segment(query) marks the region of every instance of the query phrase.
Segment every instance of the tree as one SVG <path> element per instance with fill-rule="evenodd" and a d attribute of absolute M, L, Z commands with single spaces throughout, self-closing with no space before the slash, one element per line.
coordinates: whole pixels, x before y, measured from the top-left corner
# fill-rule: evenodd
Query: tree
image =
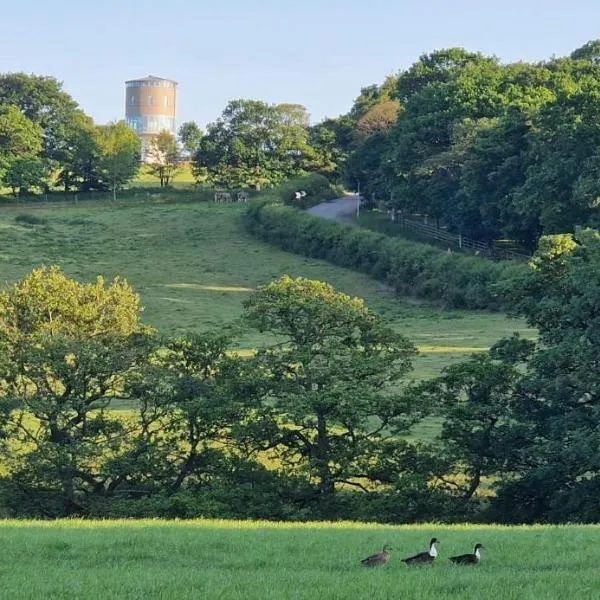
<path fill-rule="evenodd" d="M 17 106 L 23 115 L 43 130 L 43 158 L 51 162 L 61 163 L 66 155 L 70 150 L 73 128 L 77 128 L 79 120 L 85 116 L 74 100 L 62 88 L 62 84 L 52 77 L 46 76 L 29 75 L 24 73 L 8 73 L 0 75 L 0 106 L 12 105 Z"/>
<path fill-rule="evenodd" d="M 0 327 L 4 336 L 18 341 L 22 336 L 35 338 L 39 336 L 66 335 L 94 337 L 105 335 L 125 336 L 144 331 L 139 321 L 142 310 L 139 297 L 125 280 L 115 278 L 108 287 L 100 275 L 94 283 L 82 284 L 66 276 L 58 266 L 34 269 L 29 275 L 6 291 L 0 292 Z"/>
<path fill-rule="evenodd" d="M 328 177 L 331 181 L 338 182 L 343 175 L 346 161 L 354 139 L 354 123 L 348 116 L 343 116 L 336 119 L 327 119 L 309 128 L 309 143 L 315 154 L 310 166 L 310 170 Z"/>
<path fill-rule="evenodd" d="M 279 343 L 260 350 L 254 360 L 256 373 L 263 373 L 267 383 L 263 403 L 272 410 L 272 419 L 279 433 L 271 443 L 272 448 L 279 449 L 278 459 L 288 469 L 299 471 L 314 481 L 317 496 L 326 502 L 330 501 L 340 483 L 365 490 L 368 482 L 389 481 L 395 477 L 385 465 L 407 452 L 407 446 L 391 435 L 412 424 L 418 409 L 399 398 L 392 388 L 411 368 L 411 357 L 416 351 L 410 342 L 384 325 L 381 319 L 368 310 L 363 301 L 338 292 L 326 283 L 287 276 L 256 291 L 245 303 L 247 320 L 261 330 L 276 336 Z"/>
<path fill-rule="evenodd" d="M 114 459 L 123 449 L 128 431 L 127 423 L 109 410 L 111 403 L 123 396 L 125 378 L 146 361 L 149 330 L 141 325 L 139 298 L 124 281 L 116 280 L 106 287 L 101 277 L 91 284 L 81 284 L 66 277 L 57 267 L 38 269 L 0 295 L 0 350 L 1 376 L 0 429 L 2 462 L 7 468 L 14 501 L 30 506 L 33 514 L 49 516 L 85 514 L 85 496 L 110 490 L 110 478 L 104 470 L 107 460 Z"/>
<path fill-rule="evenodd" d="M 35 157 L 41 151 L 43 131 L 39 126 L 27 117 L 14 105 L 0 106 L 0 177 L 4 177 L 14 159 L 25 157 Z"/>
<path fill-rule="evenodd" d="M 440 406 L 435 415 L 443 419 L 440 437 L 442 448 L 451 477 L 439 475 L 445 481 L 450 481 L 455 493 L 463 500 L 471 500 L 479 489 L 484 478 L 513 474 L 521 463 L 519 451 L 523 436 L 521 428 L 515 426 L 515 414 L 519 399 L 517 389 L 522 375 L 515 362 L 521 363 L 523 356 L 531 353 L 533 344 L 525 340 L 513 338 L 499 345 L 489 353 L 475 355 L 469 360 L 445 368 L 441 376 L 421 385 L 421 391 L 425 396 L 425 401 Z"/>
<path fill-rule="evenodd" d="M 600 233 L 592 230 L 584 230 L 576 235 L 566 234 L 542 237 L 539 248 L 528 271 L 507 287 L 517 313 L 525 316 L 529 325 L 539 330 L 540 346 L 531 357 L 519 387 L 515 415 L 517 422 L 528 431 L 516 446 L 527 459 L 516 477 L 508 478 L 500 487 L 495 504 L 497 512 L 512 521 L 597 521 L 600 516 L 597 500 L 600 483 L 600 435 L 600 395 L 597 379 L 597 367 L 600 362 L 600 321 L 597 310 L 600 294 Z"/>
<path fill-rule="evenodd" d="M 89 191 L 93 189 L 102 189 L 101 178 L 101 151 L 99 141 L 99 129 L 95 127 L 92 119 L 82 114 L 73 119 L 68 129 L 58 162 L 59 171 L 58 178 L 64 187 L 65 191 L 69 191 L 72 187 L 77 186 L 83 191 Z"/>
<path fill-rule="evenodd" d="M 166 130 L 161 132 L 152 138 L 149 144 L 149 162 L 151 174 L 159 178 L 161 187 L 167 187 L 173 179 L 180 167 L 180 157 L 175 136 Z"/>
<path fill-rule="evenodd" d="M 359 134 L 366 137 L 378 133 L 386 133 L 393 125 L 396 122 L 400 108 L 399 102 L 394 100 L 388 100 L 375 105 L 358 120 L 357 125 L 357 130 Z"/>
<path fill-rule="evenodd" d="M 195 121 L 189 121 L 181 124 L 178 131 L 178 139 L 187 154 L 192 157 L 198 149 L 202 138 L 204 134 L 200 127 L 199 127 Z"/>
<path fill-rule="evenodd" d="M 48 167 L 41 158 L 22 156 L 11 161 L 3 181 L 12 189 L 14 195 L 26 193 L 33 188 L 46 188 L 50 175 Z"/>
<path fill-rule="evenodd" d="M 103 178 L 109 185 L 113 193 L 113 200 L 116 200 L 116 193 L 117 189 L 134 178 L 139 169 L 140 162 L 141 142 L 139 138 L 127 125 L 124 121 L 119 121 L 98 128 L 98 142 L 101 150 L 100 169 Z"/>
<path fill-rule="evenodd" d="M 263 102 L 250 100 L 234 100 L 229 103 L 218 120 L 208 126 L 207 133 L 202 139 L 194 158 L 194 171 L 197 176 L 205 175 L 218 186 L 233 187 L 252 187 L 257 189 L 279 183 L 285 179 L 302 173 L 315 154 L 308 142 L 307 118 L 305 109 L 296 105 L 270 105 Z"/>

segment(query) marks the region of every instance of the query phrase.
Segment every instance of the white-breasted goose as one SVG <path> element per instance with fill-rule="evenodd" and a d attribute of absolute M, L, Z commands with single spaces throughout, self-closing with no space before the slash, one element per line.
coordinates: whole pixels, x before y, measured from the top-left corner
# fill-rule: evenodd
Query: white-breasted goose
<path fill-rule="evenodd" d="M 436 538 L 432 538 L 430 542 L 429 549 L 428 551 L 420 553 L 408 558 L 401 560 L 405 563 L 410 566 L 423 565 L 431 565 L 438 554 L 438 551 L 436 545 L 439 544 L 439 540 Z"/>
<path fill-rule="evenodd" d="M 474 548 L 473 553 L 450 557 L 449 560 L 455 564 L 460 565 L 475 565 L 479 563 L 481 558 L 480 550 L 483 549 L 483 544 L 477 543 Z"/>
<path fill-rule="evenodd" d="M 386 544 L 383 548 L 382 552 L 372 555 L 360 561 L 365 567 L 373 567 L 385 565 L 388 561 L 390 557 L 390 552 L 392 549 L 390 545 Z"/>

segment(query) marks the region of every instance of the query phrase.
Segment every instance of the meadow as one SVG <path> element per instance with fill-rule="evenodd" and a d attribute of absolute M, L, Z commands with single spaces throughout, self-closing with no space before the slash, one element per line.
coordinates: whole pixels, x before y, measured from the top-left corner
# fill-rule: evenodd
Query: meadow
<path fill-rule="evenodd" d="M 471 353 L 484 350 L 497 340 L 516 331 L 527 337 L 535 335 L 523 322 L 498 313 L 446 310 L 413 298 L 398 298 L 384 285 L 356 272 L 281 251 L 257 240 L 245 232 L 241 223 L 244 206 L 189 202 L 171 203 L 159 198 L 154 201 L 140 196 L 113 203 L 85 202 L 52 206 L 13 206 L 0 209 L 0 282 L 11 283 L 24 276 L 38 265 L 59 264 L 68 275 L 88 281 L 100 273 L 109 279 L 117 275 L 126 278 L 140 294 L 145 307 L 144 320 L 165 333 L 218 329 L 240 317 L 243 299 L 255 288 L 285 274 L 325 280 L 346 293 L 364 298 L 369 305 L 418 346 L 420 353 L 416 359 L 413 378 L 425 378 L 437 375 L 444 366 Z M 249 350 L 264 342 L 264 337 L 243 327 L 238 347 Z"/>
<path fill-rule="evenodd" d="M 591 599 L 600 597 L 600 573 L 597 567 L 600 556 L 597 526 L 541 526 L 523 527 L 423 525 L 415 526 L 388 526 L 347 523 L 306 523 L 302 524 L 222 521 L 69 521 L 0 521 L 0 534 L 5 550 L 0 566 L 0 599 L 92 600 L 108 598 L 178 600 L 206 598 L 212 600 L 308 600 L 459 599 L 496 600 Z M 441 539 L 440 554 L 432 567 L 409 568 L 399 560 L 425 549 L 432 535 Z M 485 546 L 480 564 L 474 567 L 455 567 L 447 560 L 448 556 L 470 552 L 477 541 Z M 388 565 L 366 570 L 359 560 L 380 550 L 385 542 L 394 547 Z"/>

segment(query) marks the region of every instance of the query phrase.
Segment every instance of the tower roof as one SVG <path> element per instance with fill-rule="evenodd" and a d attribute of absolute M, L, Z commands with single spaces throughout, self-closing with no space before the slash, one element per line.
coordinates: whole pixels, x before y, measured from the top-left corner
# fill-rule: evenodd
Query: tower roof
<path fill-rule="evenodd" d="M 168 81 L 172 83 L 177 84 L 177 82 L 173 80 L 159 77 L 151 75 L 149 75 L 146 77 L 138 78 L 130 80 L 125 81 L 126 84 L 134 82 L 141 82 L 162 81 Z"/>

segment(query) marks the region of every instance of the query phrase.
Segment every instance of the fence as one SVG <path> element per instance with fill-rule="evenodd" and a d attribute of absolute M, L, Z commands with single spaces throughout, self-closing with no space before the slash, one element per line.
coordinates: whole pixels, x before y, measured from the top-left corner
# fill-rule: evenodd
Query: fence
<path fill-rule="evenodd" d="M 487 243 L 471 239 L 466 237 L 461 234 L 455 234 L 426 223 L 404 216 L 400 212 L 388 211 L 391 220 L 400 226 L 418 232 L 423 235 L 436 240 L 445 242 L 456 246 L 460 249 L 472 250 L 476 254 L 499 259 L 522 260 L 528 260 L 531 256 L 523 252 L 515 251 L 500 247 L 493 243 Z"/>

